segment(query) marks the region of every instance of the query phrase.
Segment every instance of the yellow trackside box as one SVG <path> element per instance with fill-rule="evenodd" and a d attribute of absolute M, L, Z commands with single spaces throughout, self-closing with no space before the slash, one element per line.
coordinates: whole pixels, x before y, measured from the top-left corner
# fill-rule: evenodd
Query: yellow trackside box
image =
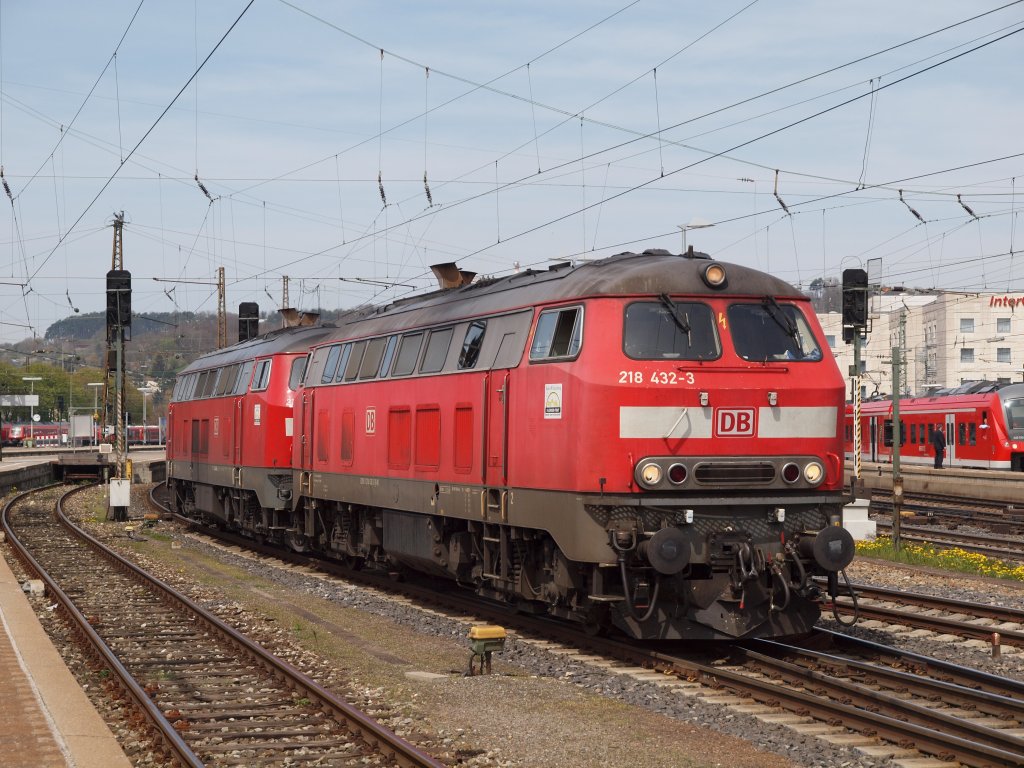
<path fill-rule="evenodd" d="M 488 625 L 480 625 L 471 627 L 469 635 L 469 640 L 504 640 L 506 637 L 506 631 L 502 626 Z"/>
<path fill-rule="evenodd" d="M 494 625 L 480 625 L 471 627 L 468 637 L 472 651 L 469 662 L 467 675 L 472 676 L 476 674 L 475 663 L 479 659 L 480 674 L 491 673 L 491 656 L 493 652 L 502 650 L 506 639 L 506 631 L 503 627 Z"/>

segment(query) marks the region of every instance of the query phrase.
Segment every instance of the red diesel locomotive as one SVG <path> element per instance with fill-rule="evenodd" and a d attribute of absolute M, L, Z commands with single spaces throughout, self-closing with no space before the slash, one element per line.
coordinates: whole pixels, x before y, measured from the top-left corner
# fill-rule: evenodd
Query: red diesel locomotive
<path fill-rule="evenodd" d="M 914 464 L 933 465 L 932 435 L 936 429 L 944 430 L 946 443 L 945 465 L 961 467 L 1024 471 L 1024 384 L 999 385 L 992 382 L 975 382 L 952 391 L 900 400 L 901 461 Z M 861 403 L 862 460 L 882 462 L 892 462 L 893 436 L 893 402 L 888 399 Z M 846 455 L 853 457 L 853 406 L 847 406 Z"/>
<path fill-rule="evenodd" d="M 820 615 L 813 575 L 828 575 L 832 587 L 854 554 L 853 538 L 840 526 L 843 501 L 842 432 L 844 385 L 807 299 L 788 284 L 752 269 L 712 261 L 703 255 L 648 251 L 459 285 L 343 317 L 334 328 L 288 329 L 203 357 L 183 371 L 171 404 L 168 476 L 175 507 L 189 516 L 351 562 L 444 576 L 487 596 L 598 627 L 613 626 L 636 638 L 714 639 L 786 635 L 808 630 Z"/>

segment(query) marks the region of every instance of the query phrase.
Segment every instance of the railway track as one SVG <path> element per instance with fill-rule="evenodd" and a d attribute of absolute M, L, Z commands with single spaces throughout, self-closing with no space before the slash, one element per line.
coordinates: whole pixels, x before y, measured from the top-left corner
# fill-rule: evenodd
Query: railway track
<path fill-rule="evenodd" d="M 856 610 L 863 619 L 930 630 L 940 634 L 987 642 L 996 647 L 1003 645 L 1024 648 L 1024 610 L 982 605 L 975 603 L 859 584 L 852 585 L 859 598 L 856 608 L 850 599 L 842 597 L 835 602 L 836 611 L 844 615 L 852 615 Z"/>
<path fill-rule="evenodd" d="M 905 541 L 955 548 L 986 555 L 993 558 L 1020 562 L 1024 560 L 1024 540 L 993 534 L 970 533 L 957 530 L 951 531 L 928 526 L 911 525 L 901 520 L 900 536 Z M 891 522 L 876 520 L 877 532 L 891 535 L 892 529 Z"/>
<path fill-rule="evenodd" d="M 972 499 L 932 495 L 915 494 L 906 497 L 901 506 L 904 515 L 912 514 L 911 522 L 917 522 L 921 517 L 931 525 L 944 525 L 953 526 L 968 525 L 989 530 L 994 534 L 1013 535 L 1017 536 L 1024 535 L 1024 510 L 1009 503 L 984 502 Z M 870 503 L 870 514 L 892 516 L 892 495 L 875 491 L 872 495 Z"/>
<path fill-rule="evenodd" d="M 59 508 L 68 494 L 54 487 L 18 495 L 2 509 L 2 525 L 25 568 L 45 581 L 49 595 L 57 601 L 79 635 L 91 644 L 96 661 L 116 676 L 124 693 L 145 716 L 168 757 L 186 766 L 278 766 L 299 764 L 422 767 L 439 768 L 443 765 L 337 697 L 285 662 L 273 656 L 176 591 L 153 578 L 72 524 Z M 54 525 L 54 504 L 60 525 Z"/>
<path fill-rule="evenodd" d="M 785 723 L 799 731 L 854 745 L 871 755 L 909 758 L 924 753 L 969 766 L 1020 765 L 1024 760 L 1024 684 L 933 659 L 823 631 L 798 644 L 762 642 L 736 644 L 722 657 L 721 648 L 708 657 L 680 645 L 680 650 L 589 636 L 548 620 L 512 614 L 507 610 L 450 594 L 440 595 L 406 583 L 398 584 L 366 574 L 339 570 L 345 579 L 392 594 L 399 593 L 464 620 L 467 614 L 482 622 L 499 623 L 515 630 L 516 640 L 574 660 L 605 664 L 681 695 L 695 695 L 732 706 L 766 720 Z M 324 569 L 324 563 L 278 550 L 258 549 L 261 554 Z M 227 543 L 239 544 L 237 537 L 225 536 Z"/>

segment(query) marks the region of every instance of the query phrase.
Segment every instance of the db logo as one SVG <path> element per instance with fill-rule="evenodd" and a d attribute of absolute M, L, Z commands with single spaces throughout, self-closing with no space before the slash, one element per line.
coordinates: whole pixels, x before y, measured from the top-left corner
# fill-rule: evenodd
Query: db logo
<path fill-rule="evenodd" d="M 743 409 L 717 409 L 715 416 L 715 436 L 755 436 L 755 411 L 751 408 Z"/>
<path fill-rule="evenodd" d="M 375 434 L 376 420 L 376 413 L 374 407 L 368 407 L 365 412 L 365 434 L 370 435 Z"/>

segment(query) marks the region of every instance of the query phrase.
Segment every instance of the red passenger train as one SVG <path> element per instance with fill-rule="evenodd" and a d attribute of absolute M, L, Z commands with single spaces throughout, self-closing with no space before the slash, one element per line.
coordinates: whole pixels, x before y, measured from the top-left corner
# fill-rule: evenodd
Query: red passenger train
<path fill-rule="evenodd" d="M 899 403 L 901 436 L 900 458 L 902 462 L 932 465 L 934 455 L 931 439 L 936 428 L 944 431 L 946 450 L 945 465 L 964 467 L 1024 471 L 1024 383 L 1000 385 L 990 382 L 975 382 L 955 389 L 926 396 L 901 399 Z M 893 449 L 893 402 L 888 400 L 862 402 L 861 413 L 862 457 L 864 461 L 891 462 Z M 846 455 L 853 458 L 853 408 L 847 406 Z"/>
<path fill-rule="evenodd" d="M 68 446 L 69 422 L 39 422 L 31 426 L 27 423 L 4 423 L 0 428 L 0 441 L 4 447 L 19 447 L 26 446 L 30 440 L 35 447 L 59 447 Z M 127 445 L 159 445 L 162 441 L 161 429 L 159 425 L 127 425 L 125 431 Z M 96 427 L 95 434 L 76 437 L 75 441 L 78 446 L 90 445 L 94 442 L 108 442 L 112 439 L 109 435 L 103 436 L 100 427 Z"/>
<path fill-rule="evenodd" d="M 749 268 L 712 261 L 703 255 L 648 251 L 473 282 L 343 316 L 334 327 L 286 328 L 203 357 L 181 372 L 169 411 L 168 480 L 175 509 L 199 520 L 360 565 L 433 574 L 519 607 L 602 627 L 613 626 L 634 637 L 712 639 L 787 635 L 808 630 L 819 616 L 818 591 L 810 576 L 827 575 L 832 587 L 854 554 L 853 538 L 840 526 L 843 501 L 842 432 L 844 385 L 807 298 L 784 282 Z"/>

